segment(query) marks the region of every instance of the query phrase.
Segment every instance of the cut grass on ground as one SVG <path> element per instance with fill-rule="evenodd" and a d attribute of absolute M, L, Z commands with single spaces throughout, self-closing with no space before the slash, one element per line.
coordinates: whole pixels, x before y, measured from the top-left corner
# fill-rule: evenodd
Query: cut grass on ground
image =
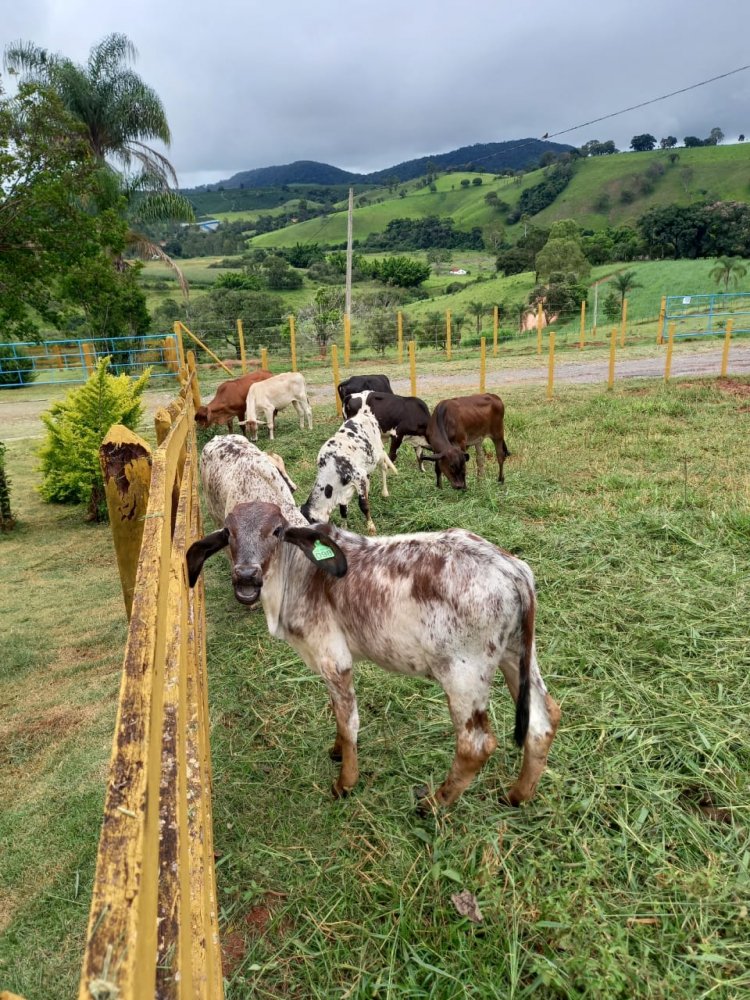
<path fill-rule="evenodd" d="M 747 719 L 750 708 L 750 472 L 747 445 L 750 381 L 734 379 L 615 388 L 562 389 L 550 404 L 536 387 L 506 390 L 508 460 L 505 487 L 470 476 L 468 492 L 438 491 L 403 446 L 388 501 L 373 490 L 373 515 L 381 533 L 466 526 L 524 557 L 535 570 L 539 592 L 538 639 L 540 665 L 553 696 L 563 704 L 563 722 L 534 804 L 516 811 L 497 804 L 520 764 L 512 743 L 513 705 L 496 680 L 491 719 L 500 744 L 487 768 L 454 809 L 435 820 L 417 819 L 410 794 L 414 784 L 441 781 L 453 753 L 452 729 L 440 689 L 364 666 L 358 668 L 361 782 L 348 801 L 331 800 L 333 722 L 323 686 L 284 644 L 268 638 L 264 620 L 235 603 L 222 556 L 207 564 L 215 828 L 228 998 L 563 997 L 736 998 L 750 991 L 747 897 L 750 879 Z M 73 995 L 81 958 L 124 636 L 124 619 L 107 529 L 84 526 L 77 510 L 42 506 L 31 493 L 37 477 L 27 443 L 9 446 L 7 462 L 23 522 L 20 534 L 0 539 L 3 631 L 2 750 L 11 757 L 1 784 L 0 983 L 32 1000 Z M 315 432 L 301 435 L 288 411 L 278 417 L 276 444 L 305 498 L 314 477 L 317 447 L 337 427 L 331 405 L 317 406 Z M 475 926 L 456 913 L 450 896 L 464 888 L 476 894 L 485 921 Z M 353 507 L 352 528 L 363 527 Z"/>
<path fill-rule="evenodd" d="M 223 559 L 208 565 L 209 661 L 214 719 L 215 819 L 229 998 L 267 997 L 657 997 L 742 996 L 750 989 L 747 896 L 750 875 L 747 716 L 750 705 L 750 639 L 747 400 L 721 392 L 710 383 L 618 390 L 566 390 L 550 405 L 537 390 L 507 392 L 508 485 L 470 480 L 468 493 L 438 492 L 403 447 L 390 502 L 374 494 L 374 516 L 380 532 L 436 529 L 461 524 L 524 556 L 535 570 L 539 591 L 538 643 L 542 672 L 563 709 L 563 723 L 535 803 L 517 812 L 497 805 L 520 763 L 512 744 L 512 703 L 498 680 L 491 710 L 499 747 L 482 776 L 451 812 L 435 821 L 419 820 L 412 809 L 411 786 L 442 780 L 453 751 L 451 723 L 439 688 L 358 667 L 362 777 L 354 796 L 338 804 L 328 796 L 334 769 L 327 755 L 334 728 L 323 686 L 284 644 L 268 639 L 263 618 L 235 604 Z M 336 427 L 319 414 L 312 440 L 283 419 L 276 444 L 305 497 L 315 473 L 315 447 Z M 463 888 L 476 894 L 485 922 L 476 927 L 456 913 L 450 896 Z"/>

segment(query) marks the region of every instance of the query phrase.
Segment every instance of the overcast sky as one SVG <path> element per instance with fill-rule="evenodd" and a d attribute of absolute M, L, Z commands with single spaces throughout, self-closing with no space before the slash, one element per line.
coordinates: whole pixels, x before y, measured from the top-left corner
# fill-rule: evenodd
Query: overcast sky
<path fill-rule="evenodd" d="M 319 0 L 305 3 L 276 0 L 161 1 L 147 0 L 2 0 L 2 45 L 22 38 L 84 62 L 90 46 L 112 31 L 124 32 L 138 48 L 137 72 L 164 100 L 173 136 L 170 157 L 184 186 L 225 178 L 241 170 L 310 158 L 357 171 L 380 169 L 412 157 L 442 152 L 467 144 L 550 134 L 750 63 L 750 0 L 515 0 Z M 610 139 L 625 149 L 634 133 L 706 136 L 718 124 L 731 142 L 742 132 L 750 135 L 750 70 L 746 71 L 689 93 L 559 137 L 577 146 L 591 138 Z"/>

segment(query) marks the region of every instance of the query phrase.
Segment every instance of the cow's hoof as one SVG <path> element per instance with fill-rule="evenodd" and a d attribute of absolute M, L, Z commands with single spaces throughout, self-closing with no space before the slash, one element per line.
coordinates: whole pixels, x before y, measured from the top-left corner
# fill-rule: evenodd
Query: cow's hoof
<path fill-rule="evenodd" d="M 376 535 L 376 527 L 374 523 L 370 522 L 367 526 L 368 535 L 372 536 Z"/>
<path fill-rule="evenodd" d="M 339 785 L 337 781 L 332 784 L 332 794 L 334 799 L 338 799 L 345 798 L 349 796 L 351 790 Z"/>
<path fill-rule="evenodd" d="M 527 800 L 518 791 L 515 786 L 514 786 L 509 789 L 507 793 L 500 793 L 499 802 L 502 805 L 507 805 L 516 808 L 522 805 L 522 803 Z"/>
<path fill-rule="evenodd" d="M 413 788 L 413 792 L 415 800 L 415 808 L 418 815 L 424 817 L 432 815 L 435 810 L 435 803 L 426 784 L 421 784 Z"/>

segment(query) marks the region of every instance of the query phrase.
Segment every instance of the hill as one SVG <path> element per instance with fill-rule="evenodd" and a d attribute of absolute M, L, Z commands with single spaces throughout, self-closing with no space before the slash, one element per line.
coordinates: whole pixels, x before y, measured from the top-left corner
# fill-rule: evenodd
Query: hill
<path fill-rule="evenodd" d="M 634 222 L 649 209 L 670 204 L 688 204 L 704 200 L 746 201 L 750 193 L 750 144 L 733 145 L 641 153 L 622 153 L 578 161 L 572 180 L 551 205 L 527 220 L 544 227 L 561 218 L 573 218 L 584 228 L 596 231 L 607 226 Z M 355 240 L 383 231 L 391 220 L 398 218 L 419 219 L 434 215 L 453 218 L 458 229 L 469 231 L 474 226 L 481 227 L 488 247 L 492 247 L 493 233 L 503 229 L 513 241 L 524 225 L 505 226 L 505 213 L 486 201 L 487 193 L 495 191 L 500 202 L 513 209 L 523 191 L 544 180 L 543 169 L 526 173 L 520 181 L 494 175 L 458 172 L 437 176 L 433 188 L 407 183 L 402 196 L 380 188 L 378 198 L 360 197 L 356 203 L 354 224 Z M 342 201 L 332 213 L 254 238 L 253 245 L 271 247 L 291 245 L 298 241 L 317 241 L 323 244 L 340 244 L 346 239 L 346 207 Z M 471 182 L 477 178 L 483 179 L 479 187 Z"/>
<path fill-rule="evenodd" d="M 433 169 L 459 169 L 473 171 L 497 172 L 508 169 L 524 169 L 530 164 L 536 164 L 544 153 L 561 153 L 574 148 L 568 145 L 529 138 L 515 140 L 466 146 L 441 154 L 435 154 L 406 161 L 384 169 L 366 174 L 356 174 L 325 163 L 303 160 L 284 165 L 265 167 L 238 172 L 228 179 L 205 187 L 206 191 L 241 188 L 251 189 L 280 187 L 284 185 L 301 184 L 335 185 L 346 184 L 377 185 L 394 178 L 401 182 L 421 177 Z M 194 192 L 186 191 L 189 196 Z"/>

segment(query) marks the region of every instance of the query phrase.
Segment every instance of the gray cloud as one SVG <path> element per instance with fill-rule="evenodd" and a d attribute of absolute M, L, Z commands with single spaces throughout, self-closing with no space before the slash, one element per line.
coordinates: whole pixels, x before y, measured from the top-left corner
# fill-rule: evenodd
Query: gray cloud
<path fill-rule="evenodd" d="M 414 156 L 444 151 L 460 145 L 553 133 L 749 62 L 750 4 L 736 0 L 716 0 L 711 4 L 689 0 L 628 0 L 516 3 L 500 0 L 475 0 L 471 5 L 447 0 L 380 0 L 378 4 L 325 0 L 310 4 L 184 0 L 160 5 L 140 0 L 123 5 L 91 0 L 28 0 L 4 12 L 4 39 L 24 38 L 83 61 L 90 46 L 111 31 L 124 31 L 139 48 L 138 73 L 163 96 L 174 137 L 170 153 L 184 185 L 227 176 L 238 170 L 301 159 L 317 159 L 355 170 L 377 169 Z M 704 136 L 717 124 L 731 140 L 740 132 L 750 133 L 750 76 L 748 72 L 559 138 L 579 145 L 590 138 L 613 139 L 624 149 L 635 132 Z"/>

